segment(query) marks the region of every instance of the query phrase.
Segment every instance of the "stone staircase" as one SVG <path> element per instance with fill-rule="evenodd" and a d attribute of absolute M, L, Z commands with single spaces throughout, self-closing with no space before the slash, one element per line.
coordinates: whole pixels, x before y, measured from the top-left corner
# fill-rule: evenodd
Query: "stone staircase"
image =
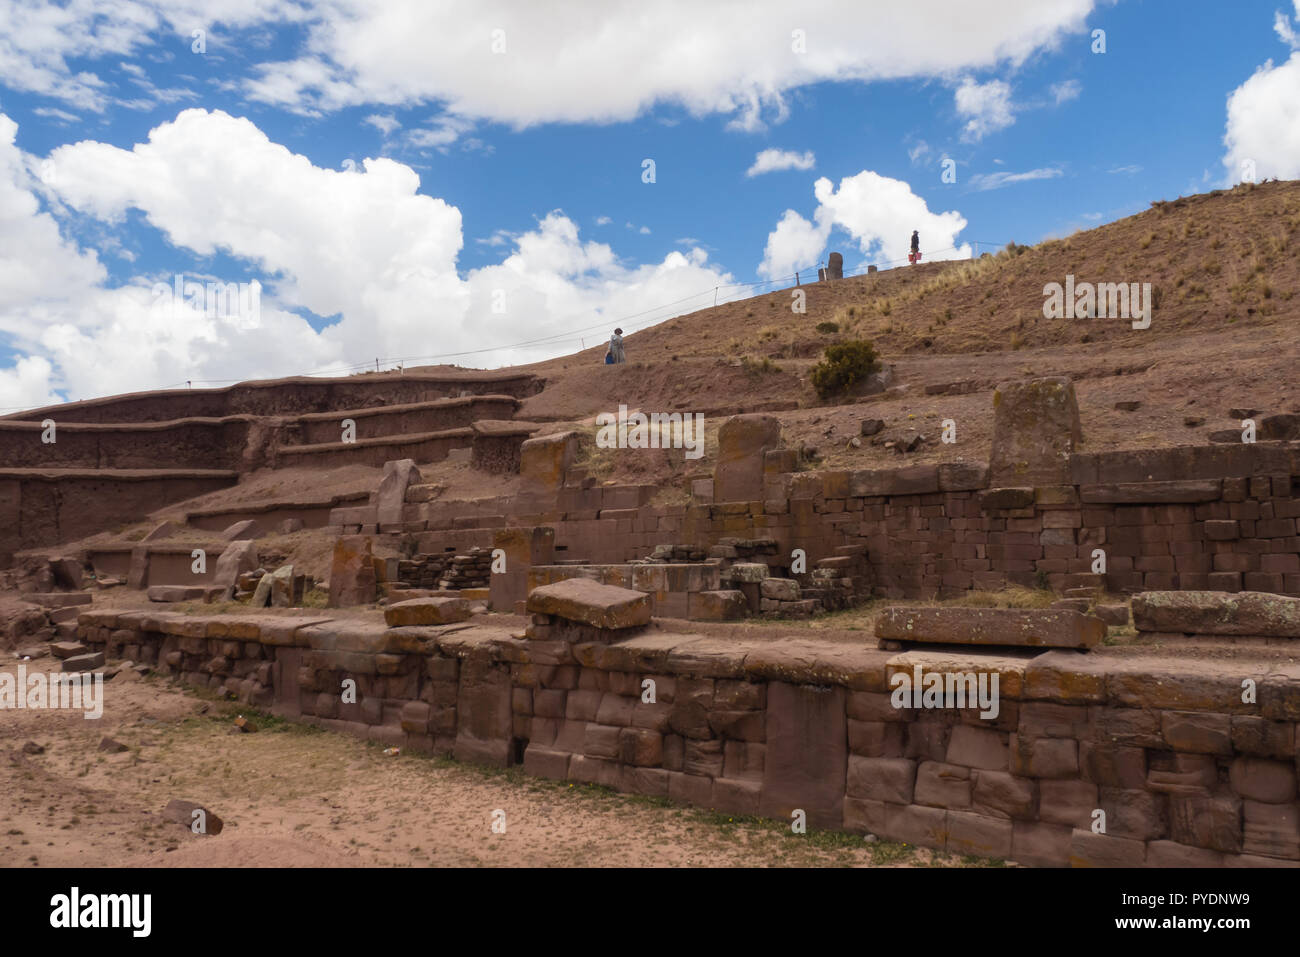
<path fill-rule="evenodd" d="M 0 568 L 11 566 L 15 552 L 54 546 L 145 519 L 158 508 L 229 487 L 254 470 L 355 465 L 378 467 L 395 458 L 435 463 L 456 450 L 473 447 L 476 421 L 513 419 L 521 399 L 540 391 L 544 382 L 529 373 L 468 371 L 462 372 L 376 374 L 338 378 L 298 378 L 245 383 L 219 389 L 169 390 L 96 399 L 31 410 L 0 419 Z M 270 501 L 190 513 L 186 522 L 208 537 L 239 521 L 253 520 L 263 534 L 295 519 L 304 527 L 323 527 L 332 508 L 351 503 L 349 496 L 307 501 Z M 136 546 L 103 549 L 107 564 L 121 564 Z"/>

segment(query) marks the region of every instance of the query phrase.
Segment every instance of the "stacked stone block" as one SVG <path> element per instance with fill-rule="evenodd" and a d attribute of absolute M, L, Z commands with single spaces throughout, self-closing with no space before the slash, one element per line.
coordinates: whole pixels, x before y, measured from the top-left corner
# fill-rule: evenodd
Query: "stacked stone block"
<path fill-rule="evenodd" d="M 656 795 L 735 813 L 757 813 L 787 821 L 795 808 L 806 812 L 810 825 L 866 831 L 891 840 L 1045 866 L 1295 866 L 1300 860 L 1300 807 L 1297 803 L 1296 725 L 1300 718 L 1300 668 L 1277 659 L 1188 660 L 1152 654 L 1050 650 L 1033 656 L 967 648 L 901 652 L 805 640 L 796 649 L 778 643 L 644 630 L 649 596 L 584 580 L 561 582 L 531 606 L 535 617 L 525 636 L 472 626 L 385 627 L 374 621 L 90 611 L 80 615 L 77 634 L 90 648 L 151 663 L 192 683 L 231 690 L 241 698 L 370 738 L 498 765 L 521 761 L 530 773 Z M 1135 601 L 1136 621 L 1161 635 L 1296 640 L 1293 607 L 1275 596 L 1237 600 L 1221 595 L 1181 605 L 1161 596 Z M 941 700 L 936 707 L 897 707 L 895 675 L 997 674 L 996 713 Z M 343 705 L 338 692 L 347 677 L 357 682 L 359 702 Z"/>

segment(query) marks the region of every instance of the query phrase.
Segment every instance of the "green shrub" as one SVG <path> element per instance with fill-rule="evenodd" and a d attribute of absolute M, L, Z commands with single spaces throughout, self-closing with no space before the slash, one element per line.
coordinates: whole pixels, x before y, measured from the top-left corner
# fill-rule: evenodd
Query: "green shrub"
<path fill-rule="evenodd" d="M 819 396 L 824 399 L 847 392 L 880 367 L 872 342 L 865 340 L 852 340 L 844 343 L 830 346 L 825 349 L 825 358 L 812 368 L 811 381 Z"/>
<path fill-rule="evenodd" d="M 746 355 L 741 360 L 741 368 L 752 377 L 756 377 L 766 374 L 781 372 L 781 367 L 766 357 L 759 360 Z"/>
<path fill-rule="evenodd" d="M 825 321 L 817 324 L 815 328 L 817 332 L 824 334 L 832 334 L 839 331 L 839 325 L 835 322 L 829 321 Z"/>

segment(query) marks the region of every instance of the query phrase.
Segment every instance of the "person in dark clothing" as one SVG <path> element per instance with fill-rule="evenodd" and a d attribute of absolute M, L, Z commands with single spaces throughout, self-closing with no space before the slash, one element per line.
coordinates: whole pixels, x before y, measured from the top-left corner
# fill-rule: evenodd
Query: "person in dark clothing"
<path fill-rule="evenodd" d="M 909 256 L 909 262 L 915 264 L 920 258 L 919 231 L 914 231 L 911 237 L 911 252 Z"/>

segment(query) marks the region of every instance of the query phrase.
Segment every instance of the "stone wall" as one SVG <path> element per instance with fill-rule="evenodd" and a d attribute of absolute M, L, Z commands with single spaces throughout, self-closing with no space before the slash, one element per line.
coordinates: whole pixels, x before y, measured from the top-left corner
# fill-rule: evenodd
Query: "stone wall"
<path fill-rule="evenodd" d="M 1300 717 L 1300 667 L 1286 660 L 1192 661 L 1139 653 L 965 649 L 895 652 L 831 642 L 730 640 L 626 627 L 624 619 L 647 596 L 619 589 L 616 604 L 576 603 L 576 612 L 535 614 L 527 636 L 492 627 L 387 627 L 384 623 L 310 618 L 87 612 L 79 617 L 78 633 L 88 644 L 282 713 L 382 742 L 499 765 L 521 763 L 529 773 L 659 796 L 718 810 L 788 820 L 801 809 L 811 826 L 872 833 L 892 840 L 1046 866 L 1293 866 L 1300 858 L 1300 809 L 1296 802 L 1296 724 Z M 997 715 L 984 718 L 976 707 L 895 707 L 892 675 L 998 675 Z M 1297 620 L 1292 608 L 1275 615 L 1179 608 L 1160 598 L 1145 601 L 1138 623 L 1182 636 L 1181 623 L 1229 620 L 1248 630 Z M 339 701 L 343 678 L 355 679 L 361 696 L 355 705 Z"/>
<path fill-rule="evenodd" d="M 236 483 L 237 472 L 214 470 L 135 470 L 104 473 L 93 470 L 39 470 L 11 469 L 0 471 L 0 567 L 8 567 L 15 551 L 86 537 L 124 523 L 141 520 L 166 503 L 189 499 Z"/>
<path fill-rule="evenodd" d="M 470 503 L 447 501 L 405 504 L 400 525 L 383 531 L 419 532 L 432 544 L 442 530 L 522 524 L 554 527 L 556 560 L 614 565 L 652 557 L 657 547 L 683 544 L 706 550 L 734 538 L 776 541 L 778 553 L 766 558 L 776 571 L 789 566 L 793 549 L 804 549 L 809 565 L 839 555 L 843 547 L 865 544 L 876 593 L 888 597 L 951 596 L 970 589 L 997 589 L 1009 583 L 1066 587 L 1070 576 L 1091 574 L 1098 549 L 1105 553 L 1106 585 L 1115 593 L 1159 589 L 1260 590 L 1300 595 L 1300 500 L 1295 491 L 1300 469 L 1300 443 L 1263 442 L 1239 446 L 1202 446 L 1069 456 L 1069 484 L 989 488 L 987 466 L 967 463 L 911 466 L 888 470 L 790 472 L 788 450 L 765 451 L 762 500 L 651 506 L 655 487 L 564 484 L 545 500 L 519 498 Z M 330 518 L 340 532 L 375 531 L 373 509 L 337 508 Z"/>
<path fill-rule="evenodd" d="M 38 422 L 46 418 L 72 422 L 154 422 L 189 417 L 219 417 L 238 414 L 259 415 L 297 415 L 381 405 L 399 405 L 467 395 L 506 395 L 521 399 L 541 391 L 545 381 L 532 374 L 472 370 L 459 374 L 384 374 L 338 378 L 304 377 L 248 382 L 222 388 L 165 390 L 66 403 L 6 416 L 3 420 Z"/>

